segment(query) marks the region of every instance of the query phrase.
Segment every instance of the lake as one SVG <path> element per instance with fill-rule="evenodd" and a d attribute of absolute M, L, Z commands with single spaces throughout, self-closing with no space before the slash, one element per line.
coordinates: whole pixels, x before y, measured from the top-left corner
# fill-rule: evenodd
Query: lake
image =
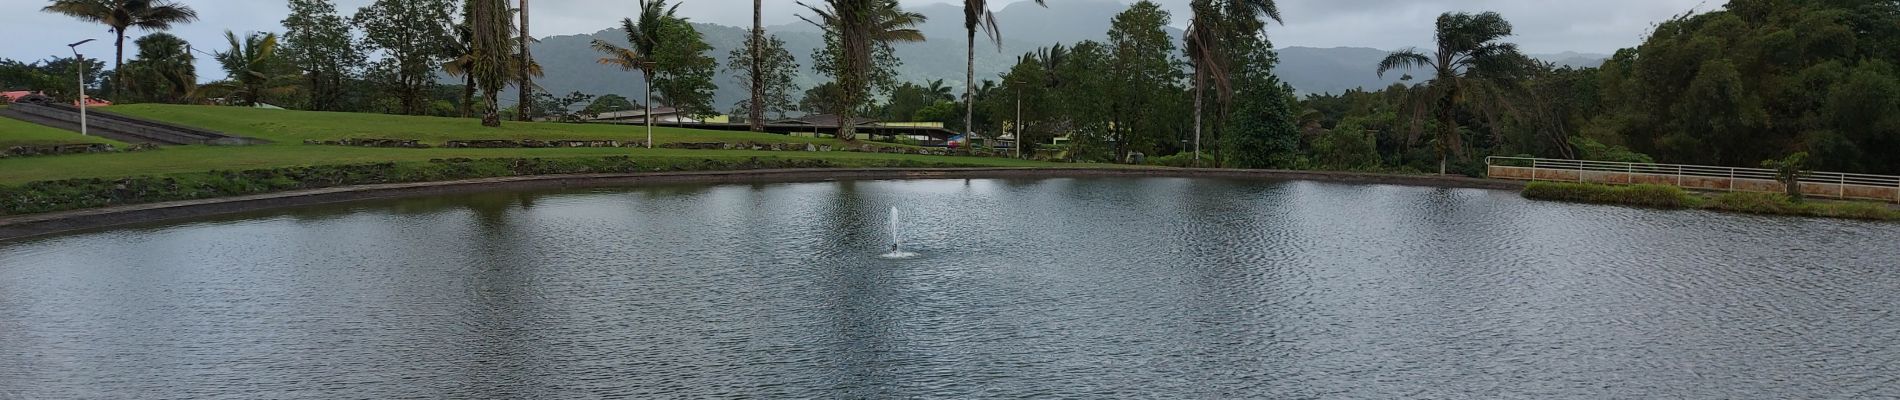
<path fill-rule="evenodd" d="M 1535 202 L 1506 191 L 1296 182 L 1156 178 L 1146 179 L 942 180 L 641 187 L 605 190 L 501 193 L 348 203 L 0 242 L 0 398 L 990 398 L 1900 398 L 1900 224 L 1770 217 Z M 914 257 L 888 258 L 894 207 L 898 240 Z"/>

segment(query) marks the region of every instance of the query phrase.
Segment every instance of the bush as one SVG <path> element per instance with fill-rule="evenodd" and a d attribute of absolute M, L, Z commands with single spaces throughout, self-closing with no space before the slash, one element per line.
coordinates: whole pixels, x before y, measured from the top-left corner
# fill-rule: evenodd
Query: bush
<path fill-rule="evenodd" d="M 1365 131 L 1356 129 L 1348 129 L 1343 127 L 1325 133 L 1313 140 L 1312 151 L 1317 167 L 1329 170 L 1370 170 L 1379 167 L 1381 159 L 1376 147 L 1375 139 Z"/>
<path fill-rule="evenodd" d="M 1530 199 L 1626 205 L 1659 208 L 1684 208 L 1697 206 L 1698 202 L 1696 198 L 1680 188 L 1669 186 L 1648 185 L 1616 186 L 1588 184 L 1547 182 L 1531 182 L 1521 195 Z"/>
<path fill-rule="evenodd" d="M 1186 168 L 1197 167 L 1194 162 L 1194 157 L 1192 152 L 1183 152 L 1178 154 L 1162 157 L 1147 158 L 1145 165 Z M 1213 157 L 1209 154 L 1204 154 L 1198 167 L 1215 167 L 1216 165 Z"/>

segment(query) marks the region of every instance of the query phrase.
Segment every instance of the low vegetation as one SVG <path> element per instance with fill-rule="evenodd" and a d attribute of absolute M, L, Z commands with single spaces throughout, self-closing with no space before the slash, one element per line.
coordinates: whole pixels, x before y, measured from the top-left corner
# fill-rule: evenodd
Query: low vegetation
<path fill-rule="evenodd" d="M 0 186 L 0 215 L 15 215 L 156 202 L 201 199 L 356 185 L 442 181 L 485 178 L 566 174 L 619 173 L 689 171 L 727 171 L 794 168 L 885 167 L 957 167 L 974 166 L 951 159 L 932 161 L 913 159 L 842 158 L 830 159 L 754 157 L 723 158 L 631 157 L 622 155 L 610 157 L 447 159 L 338 165 L 302 166 L 226 171 L 195 172 L 112 179 L 73 179 L 35 182 L 13 186 Z"/>
<path fill-rule="evenodd" d="M 1707 197 L 1687 192 L 1677 187 L 1645 185 L 1625 186 L 1546 182 L 1533 182 L 1526 187 L 1522 196 L 1533 199 L 1664 208 L 1697 208 L 1717 211 L 1768 215 L 1799 216 L 1891 221 L 1900 220 L 1900 211 L 1885 203 L 1842 201 L 1801 201 L 1784 194 L 1739 192 L 1725 193 Z"/>

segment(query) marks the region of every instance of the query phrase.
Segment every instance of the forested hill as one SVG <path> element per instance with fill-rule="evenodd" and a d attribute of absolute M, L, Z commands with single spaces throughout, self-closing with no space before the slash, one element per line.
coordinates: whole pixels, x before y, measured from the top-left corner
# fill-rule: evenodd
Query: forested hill
<path fill-rule="evenodd" d="M 1060 13 L 1024 2 L 1016 3 L 997 13 L 1005 39 L 1000 52 L 993 43 L 979 43 L 976 64 L 979 80 L 993 78 L 1014 64 L 1016 57 L 1045 46 L 1089 40 L 1104 40 L 1113 16 L 1127 7 L 1112 0 L 1077 0 L 1064 2 Z M 642 87 L 638 76 L 595 63 L 601 56 L 587 45 L 596 37 L 624 44 L 625 36 L 617 31 L 605 30 L 595 34 L 545 37 L 533 51 L 547 72 L 539 83 L 557 94 L 578 91 L 593 94 L 618 94 L 637 99 Z M 1374 73 L 1377 62 L 1387 51 L 1367 48 L 1320 48 L 1290 47 L 1281 50 L 1281 66 L 1275 71 L 1301 93 L 1339 93 L 1352 88 L 1381 88 L 1397 81 L 1400 73 L 1382 79 Z M 961 9 L 944 3 L 914 8 L 931 19 L 921 28 L 931 40 L 924 43 L 896 45 L 899 57 L 905 62 L 898 72 L 901 80 L 916 82 L 940 79 L 957 88 L 964 79 L 965 42 Z M 817 29 L 803 23 L 768 27 L 769 32 L 785 40 L 787 49 L 805 66 L 798 81 L 806 89 L 828 80 L 809 69 L 811 52 L 823 43 Z M 747 28 L 705 24 L 694 24 L 714 48 L 713 54 L 723 65 L 729 52 L 742 46 Z M 722 68 L 715 81 L 720 86 L 714 106 L 725 111 L 745 95 L 743 88 Z M 1608 56 L 1567 53 L 1533 56 L 1561 64 L 1592 67 Z M 1181 32 L 1169 27 L 1170 37 L 1181 38 Z"/>

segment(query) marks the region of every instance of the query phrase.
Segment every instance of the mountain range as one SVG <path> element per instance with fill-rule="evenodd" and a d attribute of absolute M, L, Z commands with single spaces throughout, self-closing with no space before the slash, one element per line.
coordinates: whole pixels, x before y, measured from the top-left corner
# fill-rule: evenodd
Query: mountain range
<path fill-rule="evenodd" d="M 993 79 L 1014 64 L 1017 57 L 1054 44 L 1070 44 L 1085 40 L 1105 41 L 1111 18 L 1127 7 L 1113 0 L 1075 0 L 1058 12 L 1020 1 L 996 12 L 1003 37 L 1000 47 L 980 35 L 976 62 L 977 80 Z M 610 29 L 591 34 L 541 37 L 533 52 L 547 74 L 536 82 L 550 92 L 561 94 L 577 91 L 594 95 L 619 94 L 638 101 L 644 87 L 638 74 L 598 64 L 599 54 L 588 46 L 595 38 L 625 45 L 627 39 L 617 30 Z M 1280 63 L 1274 72 L 1301 93 L 1339 93 L 1354 88 L 1382 88 L 1396 82 L 1403 74 L 1376 75 L 1375 66 L 1389 52 L 1370 48 L 1327 48 L 1288 47 L 1279 50 Z M 917 82 L 940 79 L 953 87 L 960 87 L 965 77 L 964 63 L 966 47 L 961 8 L 947 4 L 932 4 L 911 9 L 929 18 L 919 29 L 931 40 L 894 46 L 903 64 L 898 72 L 899 80 Z M 724 67 L 728 53 L 743 46 L 748 28 L 695 23 L 704 40 L 714 48 L 711 54 L 722 65 L 714 82 L 720 86 L 715 97 L 715 109 L 726 110 L 746 95 L 746 89 Z M 766 27 L 769 34 L 778 36 L 802 66 L 798 82 L 802 88 L 809 88 L 829 80 L 810 68 L 811 53 L 824 44 L 818 28 L 802 23 Z M 1608 57 L 1600 54 L 1563 53 L 1531 56 L 1561 65 L 1595 66 Z M 1181 38 L 1181 30 L 1168 27 L 1170 37 Z"/>

